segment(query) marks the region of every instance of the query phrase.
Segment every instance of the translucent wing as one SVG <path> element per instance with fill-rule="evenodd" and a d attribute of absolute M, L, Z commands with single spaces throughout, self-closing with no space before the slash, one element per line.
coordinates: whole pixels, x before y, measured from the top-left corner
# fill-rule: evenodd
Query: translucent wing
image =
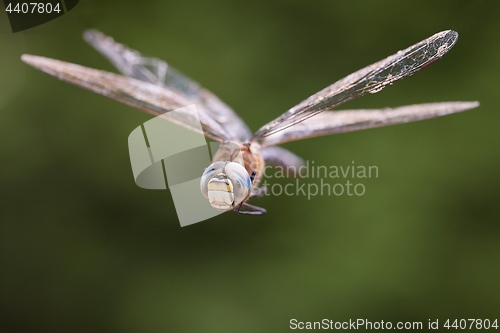
<path fill-rule="evenodd" d="M 199 133 L 199 122 L 201 122 L 204 133 L 200 133 L 219 142 L 226 139 L 226 131 L 211 117 L 201 110 L 197 111 L 199 118 L 188 114 L 171 114 L 166 112 L 189 105 L 191 102 L 171 89 L 132 78 L 61 61 L 53 59 L 24 54 L 22 60 L 32 66 L 62 80 L 111 98 L 136 108 L 140 109 L 156 116 L 164 114 L 164 118 Z"/>
<path fill-rule="evenodd" d="M 353 131 L 370 128 L 410 122 L 454 113 L 474 108 L 480 105 L 478 101 L 472 102 L 451 102 L 420 104 L 405 106 L 394 108 L 357 110 L 333 111 L 324 112 L 284 130 L 268 136 L 262 140 L 262 146 L 271 146 L 281 144 L 285 142 L 326 135 Z"/>
<path fill-rule="evenodd" d="M 252 140 L 259 140 L 305 120 L 321 112 L 332 109 L 339 105 L 369 93 L 375 93 L 396 81 L 413 74 L 429 65 L 440 58 L 452 48 L 457 41 L 458 33 L 448 30 L 436 34 L 387 58 L 353 73 L 320 91 L 289 110 L 273 121 L 260 128 L 255 134 Z"/>
<path fill-rule="evenodd" d="M 211 92 L 203 88 L 197 83 L 170 66 L 166 62 L 156 58 L 149 58 L 143 57 L 140 53 L 114 41 L 113 39 L 97 31 L 89 30 L 84 33 L 84 39 L 113 63 L 116 68 L 125 75 L 147 82 L 163 86 L 175 92 L 189 102 L 189 104 L 194 104 L 215 120 L 225 132 L 226 139 L 238 139 L 242 141 L 250 140 L 252 134 L 247 126 L 235 113 L 231 108 L 224 103 Z"/>

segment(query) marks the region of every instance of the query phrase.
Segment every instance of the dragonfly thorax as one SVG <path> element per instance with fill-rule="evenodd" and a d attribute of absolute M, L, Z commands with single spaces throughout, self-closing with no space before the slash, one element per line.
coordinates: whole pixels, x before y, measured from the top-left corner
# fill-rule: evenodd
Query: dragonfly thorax
<path fill-rule="evenodd" d="M 208 199 L 211 206 L 217 210 L 224 211 L 231 210 L 247 199 L 251 193 L 252 187 L 252 183 L 251 178 L 246 169 L 240 164 L 236 162 L 218 161 L 207 167 L 202 176 L 200 182 L 200 187 L 203 195 Z"/>

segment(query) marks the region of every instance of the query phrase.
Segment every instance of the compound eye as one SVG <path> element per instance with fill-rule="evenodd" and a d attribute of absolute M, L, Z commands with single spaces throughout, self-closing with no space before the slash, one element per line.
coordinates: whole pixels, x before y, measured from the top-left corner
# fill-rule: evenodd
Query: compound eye
<path fill-rule="evenodd" d="M 201 178 L 200 181 L 200 188 L 203 195 L 207 198 L 208 198 L 208 184 L 211 179 L 222 171 L 224 167 L 225 163 L 225 162 L 220 161 L 212 164 L 207 167 L 203 173 Z"/>
<path fill-rule="evenodd" d="M 249 197 L 252 189 L 252 184 L 251 179 L 247 171 L 241 164 L 235 162 L 231 162 L 225 165 L 225 172 L 228 178 L 230 179 L 233 186 L 234 200 L 234 204 L 237 205 L 239 204 Z"/>

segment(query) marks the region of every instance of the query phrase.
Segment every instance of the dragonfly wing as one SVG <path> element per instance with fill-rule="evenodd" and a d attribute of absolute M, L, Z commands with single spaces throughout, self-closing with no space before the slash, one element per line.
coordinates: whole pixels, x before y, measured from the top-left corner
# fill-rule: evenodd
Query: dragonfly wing
<path fill-rule="evenodd" d="M 203 135 L 218 141 L 224 141 L 226 132 L 216 121 L 201 110 L 197 110 L 197 115 L 186 113 L 165 113 L 192 103 L 171 89 L 125 76 L 53 59 L 26 54 L 22 56 L 22 60 L 32 66 L 62 80 L 111 98 L 123 103 L 142 110 L 156 116 L 160 115 L 173 122 L 196 132 L 200 132 L 200 121 L 203 129 Z"/>
<path fill-rule="evenodd" d="M 246 141 L 250 139 L 252 134 L 248 127 L 236 113 L 227 105 L 212 93 L 202 87 L 196 82 L 184 75 L 164 61 L 156 58 L 150 58 L 144 57 L 138 52 L 114 41 L 112 38 L 94 30 L 89 30 L 84 33 L 84 39 L 97 50 L 102 54 L 123 74 L 137 79 L 143 81 L 166 87 L 186 99 L 190 104 L 194 104 L 215 120 L 226 133 L 226 139 L 238 139 L 242 141 Z"/>
<path fill-rule="evenodd" d="M 413 74 L 439 59 L 451 49 L 458 39 L 458 35 L 455 31 L 447 30 L 436 34 L 410 47 L 369 66 L 355 72 L 327 87 L 292 108 L 273 121 L 260 128 L 255 134 L 252 140 L 259 140 L 305 120 L 321 112 L 332 109 L 339 105 L 369 93 L 375 93 L 396 81 Z"/>
<path fill-rule="evenodd" d="M 395 108 L 356 110 L 334 111 L 324 112 L 291 127 L 264 138 L 262 142 L 262 146 L 271 146 L 302 139 L 338 133 L 342 133 L 364 129 L 404 123 L 441 116 L 471 109 L 479 106 L 479 102 L 476 101 L 472 102 L 451 102 L 420 104 L 405 106 Z"/>

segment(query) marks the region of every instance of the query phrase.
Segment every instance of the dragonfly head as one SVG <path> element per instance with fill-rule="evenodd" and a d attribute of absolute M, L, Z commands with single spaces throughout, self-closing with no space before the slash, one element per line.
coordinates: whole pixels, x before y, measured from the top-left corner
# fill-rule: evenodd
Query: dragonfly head
<path fill-rule="evenodd" d="M 234 208 L 248 198 L 252 189 L 252 182 L 250 176 L 246 170 L 241 164 L 234 162 L 225 162 L 221 161 L 211 164 L 204 172 L 200 181 L 200 187 L 203 195 L 208 199 L 211 206 L 217 210 L 222 211 L 227 211 Z"/>

